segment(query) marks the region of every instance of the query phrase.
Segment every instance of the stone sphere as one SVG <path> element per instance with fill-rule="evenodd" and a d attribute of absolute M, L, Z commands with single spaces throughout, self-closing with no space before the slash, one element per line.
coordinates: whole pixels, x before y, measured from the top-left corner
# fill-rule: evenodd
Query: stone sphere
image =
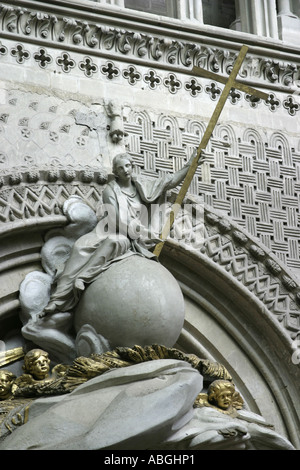
<path fill-rule="evenodd" d="M 74 318 L 74 325 L 77 332 L 84 325 L 89 324 L 101 335 L 108 340 L 112 347 L 122 346 L 131 347 L 135 345 L 144 346 L 154 344 L 162 344 L 168 347 L 173 347 L 180 334 L 184 320 L 184 299 L 178 283 L 171 273 L 156 261 L 136 255 L 112 264 L 100 277 L 87 287 L 77 307 Z"/>

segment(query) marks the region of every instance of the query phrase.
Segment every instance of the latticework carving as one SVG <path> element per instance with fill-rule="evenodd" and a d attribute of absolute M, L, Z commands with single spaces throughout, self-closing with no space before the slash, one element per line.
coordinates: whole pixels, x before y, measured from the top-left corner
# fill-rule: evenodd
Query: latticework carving
<path fill-rule="evenodd" d="M 252 128 L 241 129 L 228 125 L 218 125 L 208 149 L 205 153 L 205 163 L 198 168 L 189 192 L 195 194 L 203 194 L 205 203 L 229 216 L 250 234 L 256 237 L 284 263 L 294 269 L 300 269 L 299 246 L 300 233 L 299 226 L 299 207 L 300 187 L 299 183 L 300 143 L 298 139 L 292 139 L 290 143 L 282 132 L 274 132 L 267 136 Z M 133 112 L 129 114 L 125 129 L 129 136 L 128 149 L 134 155 L 135 163 L 141 173 L 154 176 L 165 171 L 174 171 L 181 168 L 199 142 L 205 128 L 205 122 L 179 119 L 169 116 L 151 116 L 144 112 Z"/>

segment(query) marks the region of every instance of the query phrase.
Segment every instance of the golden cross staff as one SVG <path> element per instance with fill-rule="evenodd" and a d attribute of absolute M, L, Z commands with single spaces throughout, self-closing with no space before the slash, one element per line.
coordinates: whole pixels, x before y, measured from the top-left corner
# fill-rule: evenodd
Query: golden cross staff
<path fill-rule="evenodd" d="M 199 146 L 196 154 L 190 166 L 170 213 L 161 233 L 160 237 L 162 241 L 157 244 L 154 250 L 154 254 L 158 257 L 159 256 L 172 227 L 175 219 L 181 207 L 184 198 L 195 174 L 202 153 L 205 149 L 216 125 L 219 117 L 225 104 L 229 94 L 232 88 L 237 89 L 248 94 L 253 95 L 264 100 L 268 99 L 269 95 L 244 84 L 237 82 L 236 79 L 244 59 L 248 51 L 248 47 L 243 45 L 235 62 L 230 75 L 228 78 L 221 76 L 198 67 L 194 67 L 192 70 L 192 74 L 202 76 L 219 82 L 225 84 L 224 88 L 214 111 L 208 124 Z"/>

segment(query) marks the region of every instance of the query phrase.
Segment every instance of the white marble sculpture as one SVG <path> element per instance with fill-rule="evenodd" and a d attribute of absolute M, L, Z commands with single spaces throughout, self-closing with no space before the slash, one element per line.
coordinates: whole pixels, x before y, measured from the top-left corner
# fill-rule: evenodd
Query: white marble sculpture
<path fill-rule="evenodd" d="M 23 336 L 52 353 L 57 360 L 69 362 L 78 355 L 104 351 L 115 346 L 160 342 L 168 346 L 174 345 L 183 327 L 184 315 L 184 305 L 182 293 L 175 279 L 156 259 L 151 250 L 159 240 L 161 225 L 161 206 L 165 204 L 167 191 L 178 186 L 188 172 L 189 162 L 178 172 L 153 179 L 134 177 L 131 158 L 127 153 L 115 156 L 113 163 L 114 178 L 109 182 L 102 194 L 101 214 L 98 221 L 92 210 L 76 197 L 72 197 L 64 204 L 64 211 L 70 222 L 63 230 L 50 233 L 41 253 L 43 266 L 46 273 L 31 273 L 24 281 L 20 290 L 20 300 L 22 308 Z"/>
<path fill-rule="evenodd" d="M 72 197 L 63 205 L 68 222 L 65 228 L 49 232 L 41 254 L 44 272 L 34 272 L 27 275 L 20 288 L 22 331 L 23 336 L 44 349 L 57 360 L 70 364 L 78 356 L 88 357 L 92 353 L 101 354 L 116 347 L 159 343 L 172 347 L 180 333 L 184 319 L 184 305 L 182 293 L 176 280 L 155 258 L 151 250 L 157 241 L 160 228 L 158 215 L 167 190 L 178 185 L 187 172 L 188 164 L 180 172 L 150 181 L 132 177 L 132 164 L 129 156 L 125 154 L 114 160 L 114 178 L 103 192 L 102 216 L 98 220 L 94 212 L 79 197 Z M 26 423 L 6 436 L 0 445 L 0 449 L 72 450 L 113 449 L 121 450 L 158 449 L 200 450 L 205 449 L 294 449 L 289 441 L 275 432 L 261 417 L 241 408 L 233 416 L 213 406 L 195 407 L 195 401 L 203 388 L 203 376 L 188 363 L 178 359 L 159 359 L 118 368 L 113 368 L 83 383 L 69 393 L 34 399 L 26 411 Z M 143 207 L 155 204 L 158 214 L 152 211 L 150 218 L 144 218 Z"/>
<path fill-rule="evenodd" d="M 28 408 L 26 424 L 16 429 L 1 442 L 0 450 L 162 450 L 220 450 L 224 449 L 239 450 L 294 450 L 289 441 L 270 428 L 261 417 L 245 410 L 241 410 L 233 417 L 210 407 L 194 408 L 195 400 L 203 386 L 203 376 L 189 364 L 181 360 L 161 359 L 112 370 L 89 380 L 69 394 L 36 399 Z"/>

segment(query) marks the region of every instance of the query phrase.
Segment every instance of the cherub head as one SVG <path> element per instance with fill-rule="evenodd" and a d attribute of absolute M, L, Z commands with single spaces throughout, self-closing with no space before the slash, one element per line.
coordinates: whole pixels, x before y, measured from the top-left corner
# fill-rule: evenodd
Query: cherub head
<path fill-rule="evenodd" d="M 232 406 L 233 399 L 235 392 L 235 387 L 233 383 L 229 381 L 225 380 L 216 380 L 211 383 L 208 389 L 208 401 L 213 405 L 223 410 L 229 410 Z"/>
<path fill-rule="evenodd" d="M 16 377 L 12 372 L 2 369 L 4 370 L 0 370 L 0 400 L 4 400 L 10 397 L 13 383 L 16 378 Z"/>
<path fill-rule="evenodd" d="M 33 376 L 33 378 L 37 380 L 41 380 L 45 379 L 49 375 L 50 365 L 50 361 L 48 353 L 40 349 L 33 349 L 26 354 L 24 358 L 24 364 L 23 368 L 25 372 Z"/>

